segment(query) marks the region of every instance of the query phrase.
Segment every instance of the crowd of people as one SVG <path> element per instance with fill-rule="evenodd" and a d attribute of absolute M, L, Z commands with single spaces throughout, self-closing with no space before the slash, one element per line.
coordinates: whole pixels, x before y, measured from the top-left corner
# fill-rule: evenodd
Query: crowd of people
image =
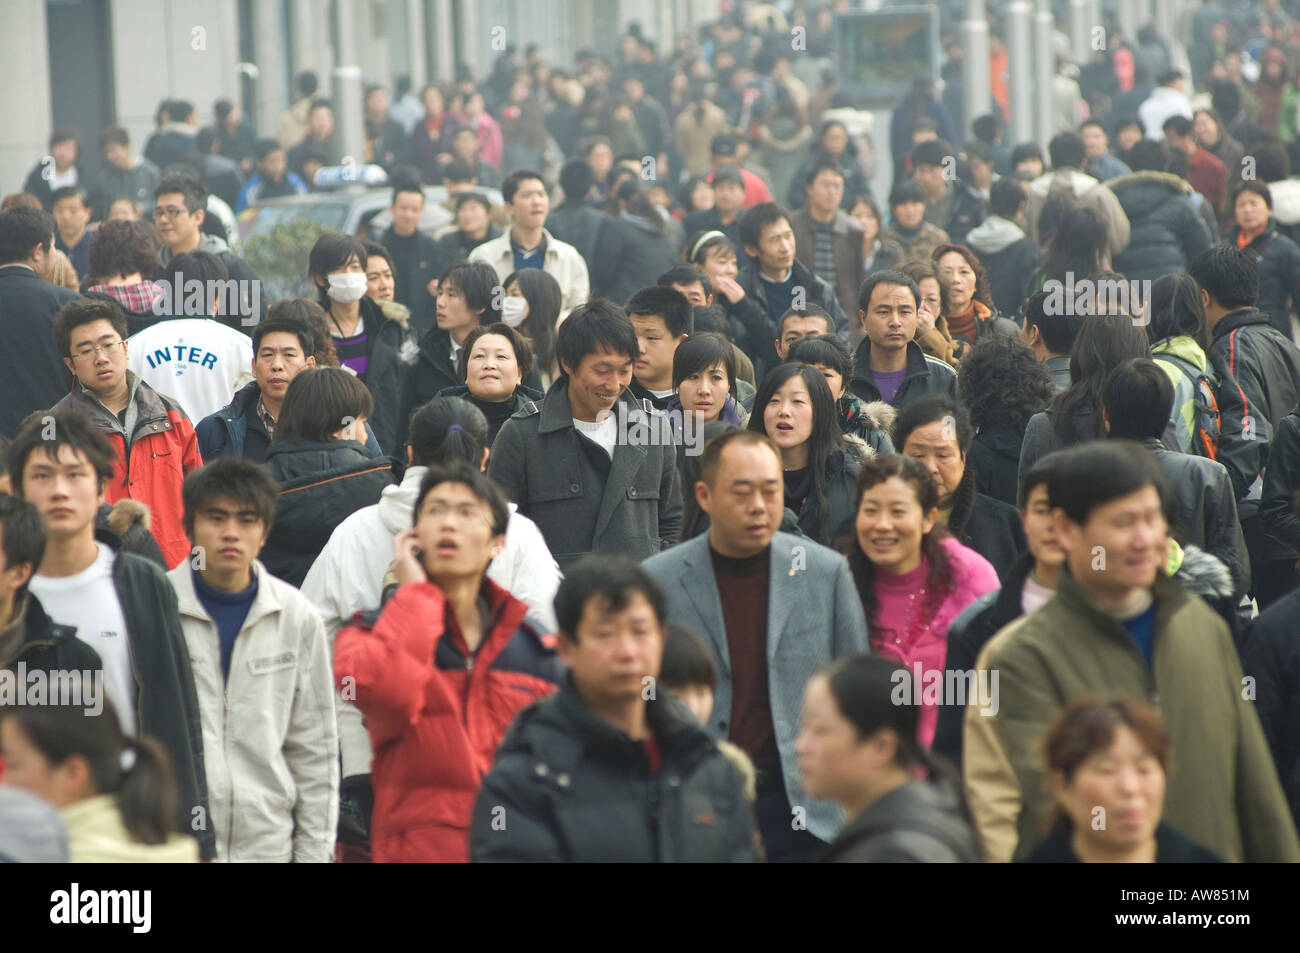
<path fill-rule="evenodd" d="M 0 856 L 34 861 L 1300 861 L 1300 347 L 1300 205 L 1294 205 L 1300 27 L 1276 0 L 1195 16 L 1191 50 L 1196 92 L 1151 27 L 1130 38 L 1108 21 L 1108 44 L 1086 64 L 1059 57 L 1057 129 L 1047 145 L 1007 142 L 1006 53 L 995 21 L 991 112 L 962 116 L 958 42 L 948 43 L 942 94 L 920 80 L 874 132 L 828 68 L 813 91 L 794 70 L 798 56 L 829 62 L 834 10 L 750 4 L 664 49 L 633 28 L 613 58 L 582 50 L 571 69 L 510 47 L 482 82 L 365 87 L 366 160 L 387 171 L 392 223 L 378 240 L 329 231 L 299 264 L 315 295 L 267 301 L 229 226 L 248 207 L 315 188 L 317 171 L 340 162 L 333 107 L 305 72 L 274 136 L 263 136 L 227 101 L 200 130 L 192 103 L 165 99 L 141 159 L 118 126 L 101 132 L 102 171 L 82 180 L 76 130 L 56 130 L 44 161 L 0 213 Z M 454 223 L 431 235 L 420 226 L 429 185 L 445 185 Z M 868 185 L 887 147 L 896 172 L 887 196 Z M 790 26 L 807 25 L 806 49 L 791 52 Z"/>

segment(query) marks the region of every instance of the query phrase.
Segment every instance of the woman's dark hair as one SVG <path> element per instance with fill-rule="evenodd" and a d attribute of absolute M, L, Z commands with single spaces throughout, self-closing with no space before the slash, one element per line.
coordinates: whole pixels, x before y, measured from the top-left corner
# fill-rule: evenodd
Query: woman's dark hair
<path fill-rule="evenodd" d="M 692 198 L 695 190 L 701 183 L 708 184 L 703 176 L 692 176 L 677 190 L 676 199 L 686 215 L 697 210 L 694 205 Z"/>
<path fill-rule="evenodd" d="M 937 271 L 940 260 L 946 255 L 952 253 L 958 254 L 964 259 L 975 275 L 975 287 L 971 300 L 984 304 L 991 312 L 995 309 L 987 270 L 974 253 L 964 245 L 952 243 L 938 245 L 932 252 L 930 257 Z M 949 306 L 949 290 L 948 284 L 940 275 L 941 303 L 946 318 L 948 316 Z"/>
<path fill-rule="evenodd" d="M 617 201 L 624 204 L 627 214 L 635 216 L 653 226 L 656 232 L 662 232 L 664 225 L 663 219 L 637 180 L 633 178 L 622 182 L 618 187 L 614 196 Z"/>
<path fill-rule="evenodd" d="M 1052 772 L 1060 772 L 1067 784 L 1072 782 L 1077 771 L 1090 757 L 1112 745 L 1118 728 L 1127 726 L 1167 773 L 1171 763 L 1171 743 L 1168 729 L 1161 715 L 1142 703 L 1128 699 L 1104 699 L 1096 695 L 1083 695 L 1073 699 L 1062 709 L 1044 735 L 1043 750 L 1046 768 Z"/>
<path fill-rule="evenodd" d="M 126 832 L 137 844 L 162 845 L 175 830 L 177 811 L 177 792 L 171 763 L 163 747 L 151 736 L 125 737 L 111 702 L 103 698 L 103 711 L 92 715 L 83 705 L 29 705 L 0 707 L 0 721 L 12 719 L 29 742 L 49 764 L 60 766 L 73 756 L 80 756 L 87 762 L 95 795 L 113 795 Z"/>
<path fill-rule="evenodd" d="M 703 687 L 712 691 L 716 690 L 717 670 L 710 651 L 698 634 L 680 623 L 669 621 L 666 627 L 666 634 L 659 672 L 659 682 L 669 689 Z"/>
<path fill-rule="evenodd" d="M 1030 417 L 1046 408 L 1054 393 L 1050 375 L 1028 346 L 1015 336 L 994 333 L 980 339 L 963 360 L 958 375 L 959 396 L 968 408 L 973 427 L 980 428 L 1005 422 L 1023 430 Z"/>
<path fill-rule="evenodd" d="M 474 463 L 461 460 L 449 460 L 430 465 L 421 482 L 412 513 L 412 526 L 417 524 L 425 497 L 438 486 L 447 483 L 454 483 L 468 487 L 477 498 L 488 506 L 492 516 L 491 531 L 494 537 L 505 533 L 510 514 L 508 502 L 500 488 Z"/>
<path fill-rule="evenodd" d="M 480 324 L 488 324 L 500 319 L 499 306 L 499 296 L 493 293 L 498 284 L 497 276 L 493 267 L 483 262 L 471 261 L 457 261 L 447 268 L 440 279 L 440 288 L 445 285 L 459 292 L 470 311 L 479 313 Z"/>
<path fill-rule="evenodd" d="M 541 269 L 527 268 L 513 272 L 501 286 L 508 289 L 513 282 L 517 284 L 521 296 L 527 301 L 529 311 L 521 330 L 528 337 L 537 367 L 548 373 L 554 373 L 556 361 L 556 326 L 562 307 L 562 290 L 554 277 Z"/>
<path fill-rule="evenodd" d="M 475 466 L 481 466 L 484 449 L 490 445 L 488 422 L 482 412 L 463 397 L 446 396 L 434 398 L 414 411 L 409 420 L 407 443 L 412 452 L 412 466 L 428 466 L 453 460 L 463 460 Z"/>
<path fill-rule="evenodd" d="M 828 132 L 833 128 L 838 127 L 845 133 L 846 140 L 845 155 L 853 155 L 857 153 L 853 145 L 852 138 L 844 122 L 837 119 L 830 119 L 822 122 L 817 135 L 816 152 L 829 155 L 825 150 L 824 143 Z"/>
<path fill-rule="evenodd" d="M 289 385 L 276 426 L 272 442 L 276 444 L 298 441 L 324 443 L 332 440 L 335 433 L 352 421 L 372 415 L 374 403 L 369 391 L 356 375 L 343 368 L 306 368 L 299 372 Z"/>
<path fill-rule="evenodd" d="M 728 251 L 735 257 L 737 251 L 731 240 L 720 232 L 702 241 L 709 231 L 702 231 L 693 234 L 686 243 L 683 249 L 683 262 L 694 264 L 702 268 L 710 253 L 715 250 Z"/>
<path fill-rule="evenodd" d="M 91 234 L 89 253 L 89 268 L 91 276 L 98 280 L 119 275 L 128 275 L 139 272 L 145 280 L 151 279 L 158 267 L 158 256 L 161 245 L 156 228 L 142 221 L 108 220 L 101 223 Z"/>
<path fill-rule="evenodd" d="M 722 365 L 728 375 L 729 395 L 736 400 L 736 366 L 735 353 L 729 341 L 721 335 L 713 332 L 705 332 L 692 335 L 679 345 L 674 353 L 672 373 L 673 390 L 677 390 L 683 380 L 693 374 L 700 373 L 716 365 Z"/>
<path fill-rule="evenodd" d="M 854 494 L 854 514 L 860 509 L 863 496 L 870 489 L 895 477 L 912 486 L 923 515 L 938 509 L 939 492 L 925 466 L 914 458 L 900 455 L 879 455 L 862 462 Z M 941 521 L 936 520 L 933 528 L 921 538 L 921 549 L 930 566 L 924 586 L 927 596 L 921 611 L 937 607 L 950 592 L 955 582 L 951 560 L 942 544 L 943 538 L 949 534 Z M 862 550 L 855 533 L 842 544 L 864 611 L 870 632 L 893 631 L 886 620 L 877 619 L 879 608 L 874 589 L 876 569 Z"/>
<path fill-rule="evenodd" d="M 861 193 L 852 197 L 849 207 L 850 212 L 859 204 L 865 205 L 877 222 L 878 228 L 878 232 L 883 232 L 886 226 L 886 223 L 879 204 L 872 195 Z"/>
<path fill-rule="evenodd" d="M 801 377 L 810 396 L 812 411 L 812 427 L 809 439 L 808 466 L 812 469 L 813 483 L 813 503 L 818 524 L 821 528 L 819 543 L 829 544 L 829 513 L 826 495 L 826 477 L 828 460 L 834 450 L 842 451 L 843 439 L 839 426 L 835 400 L 822 373 L 809 365 L 798 363 L 784 363 L 767 372 L 758 387 L 747 429 L 768 435 L 765 424 L 765 409 L 777 393 L 788 381 L 797 376 Z"/>
<path fill-rule="evenodd" d="M 1134 325 L 1133 317 L 1123 314 L 1103 314 L 1093 316 L 1083 322 L 1071 351 L 1069 366 L 1071 383 L 1067 389 L 1054 397 L 1050 406 L 1053 416 L 1053 427 L 1057 435 L 1068 444 L 1101 439 L 1106 436 L 1101 417 L 1102 404 L 1101 390 L 1106 374 L 1129 359 L 1152 357 L 1145 330 Z M 1083 409 L 1092 413 L 1086 425 L 1079 420 Z"/>
<path fill-rule="evenodd" d="M 787 353 L 786 361 L 825 366 L 835 370 L 841 377 L 846 387 L 853 378 L 854 358 L 848 343 L 836 335 L 830 334 L 822 334 L 802 338 L 795 342 Z"/>
<path fill-rule="evenodd" d="M 262 333 L 268 333 L 272 330 L 291 331 L 298 334 L 304 350 L 304 356 L 314 356 L 318 367 L 339 367 L 340 363 L 330 330 L 326 310 L 317 302 L 307 298 L 287 298 L 271 304 L 267 310 L 266 319 L 257 325 L 253 333 L 255 352 L 260 339 L 259 331 L 271 321 L 293 321 L 311 333 L 310 348 L 306 339 L 298 330 L 287 327 L 273 327 Z"/>
<path fill-rule="evenodd" d="M 1049 193 L 1044 202 L 1039 218 L 1038 229 L 1040 246 L 1049 247 L 1060 225 L 1069 212 L 1079 207 L 1079 201 L 1069 189 L 1061 189 Z"/>
<path fill-rule="evenodd" d="M 1207 325 L 1199 287 L 1193 278 L 1183 272 L 1160 276 L 1152 283 L 1146 331 L 1150 344 L 1154 347 L 1158 342 L 1182 335 L 1190 336 L 1202 350 L 1208 352 L 1209 348 Z"/>
<path fill-rule="evenodd" d="M 317 277 L 325 281 L 324 285 L 317 284 L 317 299 L 325 311 L 329 312 L 330 302 L 328 294 L 328 274 L 344 267 L 354 256 L 364 272 L 368 258 L 366 250 L 360 239 L 340 232 L 332 232 L 323 235 L 315 242 L 309 254 L 308 271 L 313 280 Z"/>
<path fill-rule="evenodd" d="M 1092 208 L 1077 206 L 1067 210 L 1061 218 L 1048 245 L 1041 270 L 1046 279 L 1069 284 L 1067 276 L 1072 274 L 1076 282 L 1098 271 L 1106 254 L 1108 241 L 1105 224 L 1099 214 Z"/>
<path fill-rule="evenodd" d="M 462 344 L 458 360 L 457 372 L 462 383 L 467 383 L 467 370 L 469 357 L 476 342 L 482 337 L 488 335 L 496 335 L 506 338 L 510 343 L 518 366 L 520 378 L 527 376 L 533 365 L 532 353 L 527 341 L 516 331 L 501 321 L 485 326 L 481 325 L 469 332 Z"/>

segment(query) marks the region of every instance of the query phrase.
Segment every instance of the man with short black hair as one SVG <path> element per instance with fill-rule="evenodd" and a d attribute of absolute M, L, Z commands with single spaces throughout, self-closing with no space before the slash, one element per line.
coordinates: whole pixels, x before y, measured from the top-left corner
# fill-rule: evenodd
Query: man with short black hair
<path fill-rule="evenodd" d="M 440 246 L 419 228 L 425 202 L 424 191 L 418 181 L 398 182 L 393 191 L 390 212 L 393 221 L 378 240 L 391 254 L 395 280 L 394 299 L 410 310 L 410 319 L 418 338 L 435 326 L 436 296 L 439 278 L 452 261 L 445 259 Z"/>
<path fill-rule="evenodd" d="M 968 233 L 983 221 L 985 214 L 984 203 L 967 184 L 957 178 L 955 149 L 942 138 L 919 143 L 910 154 L 913 176 L 926 198 L 925 220 L 944 230 L 953 243 L 964 244 Z"/>
<path fill-rule="evenodd" d="M 307 114 L 307 134 L 300 137 L 296 144 L 289 146 L 286 158 L 289 169 L 300 176 L 309 186 L 314 185 L 313 177 L 306 169 L 309 157 L 314 153 L 319 153 L 321 162 L 326 166 L 338 165 L 341 156 L 338 138 L 335 132 L 334 114 L 331 101 L 322 97 L 311 100 Z"/>
<path fill-rule="evenodd" d="M 775 350 L 782 363 L 786 360 L 788 353 L 795 343 L 806 337 L 821 335 L 830 335 L 834 333 L 833 320 L 823 307 L 816 305 L 809 305 L 802 308 L 792 308 L 783 314 L 777 322 L 777 337 L 774 343 Z"/>
<path fill-rule="evenodd" d="M 78 166 L 79 150 L 79 131 L 73 127 L 65 126 L 54 129 L 48 141 L 49 154 L 39 160 L 29 173 L 24 183 L 23 190 L 37 197 L 45 211 L 53 212 L 52 198 L 53 192 L 61 188 L 75 186 L 82 182 Z"/>
<path fill-rule="evenodd" d="M 795 236 L 795 257 L 810 265 L 817 275 L 835 288 L 838 299 L 843 302 L 855 301 L 862 275 L 862 247 L 863 235 L 861 226 L 841 208 L 846 176 L 837 161 L 827 158 L 813 164 L 804 182 L 804 204 L 789 217 Z"/>
<path fill-rule="evenodd" d="M 544 228 L 551 204 L 541 174 L 527 170 L 517 170 L 508 176 L 502 186 L 502 195 L 512 220 L 511 228 L 499 238 L 482 243 L 471 253 L 470 260 L 485 262 L 493 267 L 502 283 L 512 273 L 522 268 L 534 267 L 544 270 L 555 278 L 562 292 L 561 322 L 577 306 L 587 301 L 590 289 L 587 265 L 575 247 L 556 238 Z"/>
<path fill-rule="evenodd" d="M 58 189 L 52 194 L 51 204 L 57 227 L 56 247 L 67 256 L 79 280 L 89 276 L 89 252 L 92 230 L 88 227 L 92 216 L 92 208 L 85 189 L 79 186 L 70 186 Z"/>
<path fill-rule="evenodd" d="M 1068 559 L 1052 600 L 1003 629 L 982 649 L 976 670 L 999 673 L 999 693 L 967 708 L 964 729 L 964 774 L 970 807 L 987 860 L 1004 861 L 1025 856 L 1039 838 L 1051 807 L 1039 743 L 1043 733 L 1070 700 L 1089 692 L 1148 703 L 1156 696 L 1167 720 L 1175 769 L 1168 775 L 1163 820 L 1228 862 L 1300 861 L 1300 845 L 1253 702 L 1242 692 L 1243 672 L 1227 625 L 1212 609 L 1166 576 L 1171 499 L 1163 473 L 1151 453 L 1129 441 L 1109 440 L 1063 450 L 1047 484 L 1055 531 Z"/>
<path fill-rule="evenodd" d="M 635 398 L 647 400 L 658 410 L 665 412 L 675 393 L 673 386 L 673 358 L 678 345 L 694 332 L 691 305 L 680 292 L 656 285 L 639 290 L 628 299 L 625 310 L 634 328 L 641 351 L 634 366 L 634 376 L 628 390 Z"/>
<path fill-rule="evenodd" d="M 305 194 L 309 191 L 307 185 L 297 173 L 288 170 L 286 153 L 283 147 L 273 139 L 258 140 L 254 147 L 255 171 L 240 191 L 232 210 L 237 214 L 252 205 L 274 198 Z"/>
<path fill-rule="evenodd" d="M 160 170 L 146 158 L 131 156 L 128 132 L 121 125 L 108 126 L 100 135 L 99 142 L 104 164 L 94 178 L 90 190 L 94 206 L 94 220 L 101 221 L 107 217 L 110 205 L 115 199 L 128 198 L 146 215 L 150 214 L 154 203 L 153 192 L 160 178 Z"/>
<path fill-rule="evenodd" d="M 951 241 L 944 230 L 924 220 L 926 205 L 925 197 L 919 185 L 911 179 L 906 179 L 894 185 L 889 196 L 891 220 L 889 226 L 883 229 L 880 237 L 882 242 L 895 241 L 903 250 L 902 260 L 929 260 L 934 249 Z"/>
<path fill-rule="evenodd" d="M 739 272 L 736 279 L 745 294 L 761 306 L 774 326 L 789 309 L 811 303 L 821 306 L 833 317 L 835 333 L 847 337 L 848 323 L 832 286 L 813 272 L 796 257 L 794 232 L 789 215 L 776 203 L 762 203 L 748 210 L 740 220 L 739 235 L 742 245 L 751 259 Z"/>
<path fill-rule="evenodd" d="M 916 282 L 902 272 L 885 270 L 870 274 L 862 284 L 858 301 L 858 314 L 863 336 L 856 353 L 850 390 L 866 402 L 883 400 L 899 408 L 926 395 L 940 394 L 955 398 L 957 394 L 957 377 L 950 365 L 925 353 L 916 340 L 921 294 Z"/>
<path fill-rule="evenodd" d="M 495 442 L 488 470 L 524 514 L 536 522 L 562 569 L 587 552 L 620 552 L 642 559 L 674 544 L 682 515 L 674 442 L 661 439 L 668 422 L 653 406 L 626 393 L 641 349 L 635 331 L 624 310 L 604 299 L 597 299 L 575 310 L 560 326 L 555 350 L 562 375 L 552 384 L 540 406 L 532 403 L 506 421 Z"/>
<path fill-rule="evenodd" d="M 484 779 L 474 807 L 469 855 L 473 861 L 628 862 L 738 862 L 754 860 L 753 823 L 741 775 L 686 708 L 668 692 L 654 687 L 661 663 L 667 614 L 664 596 L 652 578 L 625 555 L 584 558 L 567 573 L 555 600 L 559 626 L 558 652 L 569 673 L 558 691 L 520 712 L 498 751 L 494 766 Z"/>
<path fill-rule="evenodd" d="M 240 458 L 222 458 L 190 474 L 183 486 L 185 530 L 201 560 L 179 565 L 169 575 L 193 672 L 204 750 L 211 825 L 217 841 L 217 861 L 330 862 L 333 858 L 339 779 L 331 655 L 319 616 L 298 589 L 272 576 L 256 558 L 270 533 L 280 487 L 263 466 Z"/>
<path fill-rule="evenodd" d="M 1186 166 L 1185 178 L 1216 212 L 1223 208 L 1227 188 L 1226 169 L 1223 162 L 1216 156 L 1198 144 L 1193 133 L 1191 117 L 1175 115 L 1166 120 L 1163 127 L 1165 139 L 1170 149 L 1185 156 Z"/>
<path fill-rule="evenodd" d="M 1038 291 L 1025 302 L 1020 337 L 1031 349 L 1050 375 L 1056 393 L 1064 392 L 1070 385 L 1069 356 L 1084 319 L 1084 315 L 1066 314 L 1049 314 L 1045 304 L 1051 296 L 1049 291 Z"/>
<path fill-rule="evenodd" d="M 51 336 L 52 319 L 60 309 L 78 296 L 75 292 L 49 283 L 54 261 L 56 224 L 49 213 L 32 208 L 15 207 L 0 212 L 0 368 L 0 435 L 11 436 L 28 413 L 54 405 L 67 391 L 72 379 Z"/>
<path fill-rule="evenodd" d="M 215 838 L 210 824 L 195 822 L 209 816 L 201 729 L 190 661 L 178 616 L 175 595 L 162 570 L 145 559 L 96 540 L 96 517 L 115 469 L 115 450 L 93 422 L 77 411 L 55 409 L 26 419 L 10 447 L 9 471 L 14 493 L 36 506 L 45 522 L 46 543 L 39 567 L 28 585 L 56 623 L 74 628 L 77 636 L 101 658 L 105 690 L 128 736 L 154 735 L 170 757 L 177 788 L 177 830 L 197 838 L 205 860 L 215 856 Z"/>
<path fill-rule="evenodd" d="M 196 140 L 198 130 L 196 113 L 193 104 L 186 100 L 169 100 L 166 105 L 166 120 L 146 143 L 146 157 L 160 170 L 164 172 L 172 165 L 199 159 L 199 152 Z"/>
<path fill-rule="evenodd" d="M 1079 126 L 1079 134 L 1084 144 L 1086 159 L 1084 171 L 1103 182 L 1127 174 L 1131 171 L 1125 163 L 1111 153 L 1109 147 L 1109 135 L 1105 122 L 1094 117 L 1086 120 Z"/>
<path fill-rule="evenodd" d="M 969 232 L 965 243 L 978 257 L 988 273 L 989 285 L 996 310 L 1009 317 L 1020 313 L 1039 265 L 1041 254 L 1020 225 L 1021 214 L 1026 202 L 1024 187 L 1012 178 L 1003 178 L 993 183 L 990 191 L 989 216 Z"/>
<path fill-rule="evenodd" d="M 468 258 L 475 248 L 484 243 L 501 237 L 502 229 L 494 224 L 491 216 L 492 205 L 489 199 L 480 192 L 470 191 L 455 195 L 452 200 L 455 221 L 453 225 L 439 232 L 438 249 L 444 261 L 451 262 Z"/>

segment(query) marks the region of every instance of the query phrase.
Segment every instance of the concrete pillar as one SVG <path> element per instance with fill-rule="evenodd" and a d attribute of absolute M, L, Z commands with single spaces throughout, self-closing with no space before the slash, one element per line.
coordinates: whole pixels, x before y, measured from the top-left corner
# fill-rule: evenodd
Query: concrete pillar
<path fill-rule="evenodd" d="M 1089 0 L 1069 0 L 1069 32 L 1075 63 L 1081 68 L 1092 61 L 1091 36 L 1092 23 L 1089 18 Z"/>
<path fill-rule="evenodd" d="M 260 136 L 274 135 L 278 127 L 278 117 L 290 101 L 292 78 L 287 76 L 283 66 L 286 49 L 286 37 L 281 18 L 281 4 L 254 4 L 254 56 L 259 73 L 256 85 L 256 124 Z"/>
<path fill-rule="evenodd" d="M 990 74 L 989 34 L 985 0 L 965 0 L 965 16 L 959 29 L 963 48 L 963 83 L 964 105 L 967 129 L 959 131 L 959 138 L 966 135 L 972 122 L 978 117 L 989 112 L 992 104 Z"/>
<path fill-rule="evenodd" d="M 432 52 L 432 69 L 431 78 L 440 82 L 450 81 L 454 75 L 455 57 L 455 38 L 452 0 L 429 0 L 427 26 L 430 48 Z"/>
<path fill-rule="evenodd" d="M 0 97 L 0 128 L 5 129 L 0 141 L 0 194 L 21 190 L 25 177 L 38 160 L 48 152 L 48 138 L 52 129 L 52 113 L 46 8 L 45 0 L 15 0 L 0 7 L 0 84 L 12 94 Z M 138 150 L 141 141 L 133 136 L 132 147 Z M 93 134 L 89 141 L 90 148 L 94 148 Z M 88 140 L 83 137 L 83 150 Z"/>
<path fill-rule="evenodd" d="M 1009 81 L 1009 102 L 1011 143 L 1015 144 L 1036 139 L 1034 102 L 1033 95 L 1034 71 L 1031 35 L 1031 8 L 1027 0 L 1014 0 L 1006 6 L 1006 44 L 1008 55 Z"/>
<path fill-rule="evenodd" d="M 476 79 L 482 76 L 486 68 L 483 51 L 485 44 L 485 36 L 482 31 L 477 0 L 456 0 L 458 7 L 459 30 L 455 50 L 456 60 L 467 64 Z"/>
<path fill-rule="evenodd" d="M 407 53 L 407 63 L 406 68 L 414 94 L 418 97 L 419 91 L 427 81 L 427 62 L 425 20 L 423 0 L 406 0 L 405 41 Z"/>
<path fill-rule="evenodd" d="M 1034 82 L 1035 122 L 1037 139 L 1045 149 L 1058 124 L 1053 93 L 1053 78 L 1056 73 L 1056 59 L 1054 37 L 1054 25 L 1049 0 L 1036 0 L 1036 7 L 1033 17 L 1033 44 L 1035 53 Z"/>
<path fill-rule="evenodd" d="M 338 63 L 332 71 L 332 94 L 336 134 L 345 166 L 349 157 L 355 165 L 362 165 L 364 156 L 364 116 L 361 68 L 356 64 L 357 46 L 354 30 L 356 19 L 353 0 L 335 0 L 336 7 L 338 47 L 336 54 Z"/>
<path fill-rule="evenodd" d="M 1140 22 L 1140 13 L 1138 0 L 1116 0 L 1115 6 L 1118 22 L 1125 38 L 1132 43 L 1136 43 L 1136 37 Z"/>

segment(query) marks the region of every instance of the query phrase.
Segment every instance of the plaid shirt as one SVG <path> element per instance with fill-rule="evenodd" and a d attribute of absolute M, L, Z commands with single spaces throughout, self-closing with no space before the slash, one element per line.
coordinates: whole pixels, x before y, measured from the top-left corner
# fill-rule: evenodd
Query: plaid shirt
<path fill-rule="evenodd" d="M 261 422 L 265 428 L 269 437 L 274 437 L 274 433 L 276 421 L 264 404 L 260 395 L 256 405 L 256 411 Z"/>
<path fill-rule="evenodd" d="M 112 297 L 127 310 L 135 314 L 154 314 L 154 304 L 163 294 L 162 284 L 151 280 L 144 280 L 140 282 L 124 285 L 97 285 L 90 287 L 87 291 L 104 293 Z"/>

